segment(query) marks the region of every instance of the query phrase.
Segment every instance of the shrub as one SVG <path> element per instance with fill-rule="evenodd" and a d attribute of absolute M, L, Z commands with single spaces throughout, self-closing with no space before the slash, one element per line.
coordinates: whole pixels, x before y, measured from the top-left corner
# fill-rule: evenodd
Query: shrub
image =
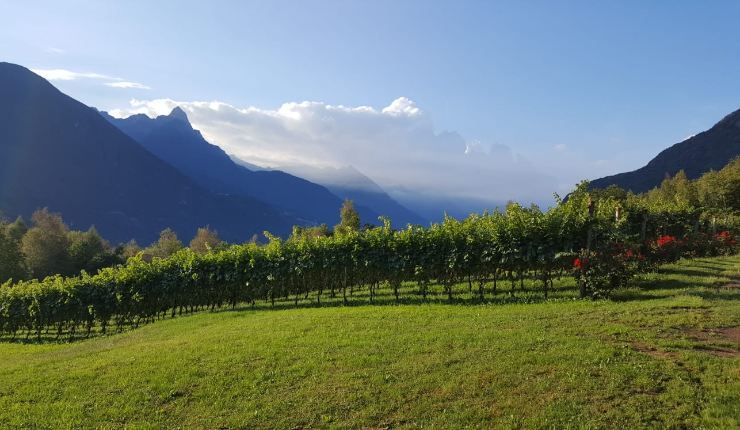
<path fill-rule="evenodd" d="M 629 282 L 641 269 L 644 256 L 631 248 L 619 243 L 614 243 L 597 250 L 582 250 L 573 262 L 573 273 L 582 297 L 603 298 L 608 298 L 615 289 L 626 287 Z"/>

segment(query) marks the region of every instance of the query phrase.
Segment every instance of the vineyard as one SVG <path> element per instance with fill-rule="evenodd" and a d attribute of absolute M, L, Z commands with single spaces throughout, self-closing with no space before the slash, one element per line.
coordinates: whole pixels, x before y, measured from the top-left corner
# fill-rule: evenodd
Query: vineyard
<path fill-rule="evenodd" d="M 395 232 L 386 219 L 384 226 L 323 237 L 294 236 L 286 240 L 272 237 L 267 245 L 245 244 L 200 256 L 186 249 L 167 259 L 131 258 L 126 265 L 103 269 L 96 274 L 65 278 L 58 276 L 0 286 L 0 333 L 15 338 L 19 333 L 40 338 L 43 333 L 88 335 L 96 328 L 105 333 L 112 325 L 116 330 L 203 309 L 213 309 L 245 303 L 293 299 L 296 303 L 311 296 L 319 303 L 325 297 L 340 297 L 346 304 L 358 290 L 364 290 L 372 303 L 380 287 L 391 290 L 398 301 L 402 292 L 426 299 L 430 286 L 439 284 L 449 300 L 454 300 L 454 286 L 465 282 L 481 301 L 509 286 L 511 293 L 526 280 L 538 283 L 542 297 L 546 299 L 556 277 L 575 276 L 582 297 L 603 297 L 628 283 L 634 274 L 683 257 L 732 254 L 738 250 L 732 233 L 698 210 L 655 210 L 635 205 L 626 207 L 613 197 L 593 198 L 584 185 L 549 210 L 510 204 L 505 211 L 473 215 L 461 221 L 450 218 L 426 228 L 415 225 Z M 400 288 L 412 284 L 415 288 Z"/>
<path fill-rule="evenodd" d="M 269 302 L 212 312 L 200 312 L 186 318 L 170 318 L 113 336 L 96 336 L 83 341 L 0 342 L 0 428 L 78 429 L 82 428 L 203 429 L 374 429 L 547 428 L 600 429 L 683 428 L 738 429 L 740 392 L 740 337 L 731 338 L 740 326 L 740 290 L 728 286 L 740 279 L 740 256 L 683 259 L 636 278 L 631 287 L 613 292 L 611 300 L 573 300 L 579 294 L 572 276 L 556 281 L 549 300 L 536 300 L 538 280 L 525 280 L 525 292 L 518 289 L 511 302 L 488 298 L 487 302 L 463 301 L 471 296 L 466 283 L 455 286 L 455 305 L 449 305 L 440 285 L 431 287 L 427 300 L 409 298 L 417 286 L 403 285 L 401 304 L 395 304 L 391 288 L 382 287 L 371 305 L 365 288 L 345 307 L 340 296 L 297 307 L 278 301 L 273 312 Z M 508 293 L 498 294 L 497 299 L 508 299 Z"/>

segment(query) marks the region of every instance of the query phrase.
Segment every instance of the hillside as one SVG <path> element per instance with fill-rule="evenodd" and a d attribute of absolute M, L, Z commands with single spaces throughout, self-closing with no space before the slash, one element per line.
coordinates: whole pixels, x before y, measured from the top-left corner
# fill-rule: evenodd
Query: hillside
<path fill-rule="evenodd" d="M 339 306 L 340 299 L 317 306 L 313 297 L 296 307 L 283 300 L 273 310 L 265 303 L 234 311 L 208 312 L 156 322 L 128 332 L 71 343 L 22 344 L 0 337 L 0 428 L 252 428 L 297 429 L 322 428 L 688 428 L 730 429 L 740 425 L 740 387 L 739 362 L 740 289 L 717 287 L 740 277 L 738 256 L 701 259 L 663 267 L 658 274 L 646 275 L 637 287 L 620 292 L 613 301 L 575 301 L 572 281 L 557 282 L 553 301 L 532 303 L 526 291 L 500 292 L 498 301 L 479 304 L 469 298 L 456 304 L 445 304 L 441 289 L 436 289 L 429 304 L 394 303 L 388 290 L 382 291 L 375 306 L 367 306 L 367 297 L 356 291 L 353 306 Z M 468 285 L 458 285 L 460 296 Z"/>
<path fill-rule="evenodd" d="M 267 230 L 286 234 L 295 221 L 257 199 L 218 196 L 206 191 L 171 166 L 153 155 L 100 116 L 98 112 L 63 94 L 45 80 L 23 67 L 7 63 L 0 63 L 0 213 L 11 218 L 21 215 L 27 218 L 36 208 L 47 207 L 52 211 L 61 212 L 72 228 L 84 230 L 94 224 L 102 236 L 116 243 L 134 238 L 141 243 L 151 243 L 162 229 L 170 226 L 184 239 L 190 238 L 199 226 L 209 225 L 230 241 L 246 241 L 254 234 Z"/>
<path fill-rule="evenodd" d="M 400 204 L 389 195 L 375 182 L 358 170 L 351 166 L 340 168 L 327 167 L 323 168 L 316 168 L 308 166 L 293 166 L 289 170 L 295 174 L 325 186 L 333 193 L 343 199 L 350 199 L 356 203 L 362 219 L 366 222 L 375 222 L 379 214 L 389 217 L 395 228 L 405 228 L 407 224 L 427 225 L 429 221 L 415 212 Z M 438 215 L 443 212 L 437 208 Z"/>
<path fill-rule="evenodd" d="M 724 118 L 710 129 L 677 143 L 661 152 L 645 166 L 632 172 L 627 172 L 594 180 L 589 184 L 594 188 L 605 188 L 612 184 L 637 193 L 647 191 L 659 185 L 666 176 L 674 176 L 679 170 L 684 170 L 689 179 L 695 179 L 710 170 L 719 170 L 735 157 L 740 156 L 740 109 Z"/>
<path fill-rule="evenodd" d="M 142 114 L 134 115 L 124 119 L 114 118 L 103 112 L 105 118 L 158 157 L 175 167 L 203 187 L 214 193 L 256 198 L 282 209 L 292 216 L 308 223 L 325 223 L 332 226 L 339 222 L 339 211 L 342 201 L 324 187 L 280 171 L 252 171 L 235 163 L 221 148 L 206 141 L 199 131 L 193 129 L 184 111 L 177 107 L 168 115 L 151 118 Z"/>

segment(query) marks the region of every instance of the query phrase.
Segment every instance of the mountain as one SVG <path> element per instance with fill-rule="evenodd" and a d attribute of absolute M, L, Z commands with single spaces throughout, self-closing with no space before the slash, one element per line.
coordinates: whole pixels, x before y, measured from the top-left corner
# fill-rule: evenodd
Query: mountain
<path fill-rule="evenodd" d="M 332 226 L 339 222 L 339 209 L 342 203 L 340 199 L 324 187 L 281 171 L 272 170 L 254 171 L 236 163 L 221 148 L 206 141 L 199 131 L 193 129 L 184 111 L 177 106 L 170 114 L 152 118 L 142 114 L 134 115 L 124 119 L 114 118 L 104 112 L 100 113 L 109 121 L 152 153 L 177 169 L 203 187 L 213 192 L 225 194 L 256 198 L 282 209 L 291 216 L 300 220 L 302 224 L 312 224 L 325 223 Z"/>
<path fill-rule="evenodd" d="M 459 219 L 464 219 L 473 213 L 479 214 L 485 211 L 493 211 L 497 209 L 503 210 L 507 205 L 506 201 L 485 200 L 467 197 L 442 195 L 436 196 L 428 195 L 421 195 L 410 193 L 395 197 L 406 207 L 411 208 L 414 212 L 419 214 L 432 222 L 442 222 L 447 215 Z"/>
<path fill-rule="evenodd" d="M 272 169 L 267 169 L 262 167 L 245 161 L 232 154 L 229 154 L 229 156 L 234 163 L 241 166 L 246 168 L 251 171 L 259 171 L 270 170 Z"/>
<path fill-rule="evenodd" d="M 612 184 L 637 193 L 647 191 L 659 185 L 665 177 L 675 175 L 679 170 L 684 170 L 688 178 L 693 179 L 697 178 L 709 170 L 718 170 L 725 166 L 730 160 L 740 155 L 740 109 L 724 118 L 710 129 L 671 146 L 660 153 L 645 166 L 632 172 L 622 173 L 594 180 L 589 185 L 594 188 L 605 188 Z"/>
<path fill-rule="evenodd" d="M 222 238 L 231 241 L 246 241 L 254 234 L 267 230 L 277 234 L 286 234 L 295 221 L 265 203 L 253 198 L 238 198 L 216 195 L 203 189 L 176 169 L 155 156 L 107 121 L 95 110 L 63 94 L 44 79 L 23 67 L 7 63 L 0 63 L 0 212 L 11 218 L 20 215 L 27 217 L 37 208 L 46 207 L 61 214 L 72 227 L 83 230 L 94 224 L 102 235 L 115 243 L 134 239 L 146 245 L 157 238 L 159 231 L 167 227 L 173 228 L 183 240 L 188 240 L 200 226 L 209 225 L 218 231 Z"/>
<path fill-rule="evenodd" d="M 344 199 L 353 200 L 357 207 L 363 222 L 375 223 L 379 214 L 389 217 L 395 228 L 403 228 L 408 224 L 417 224 L 426 225 L 429 221 L 403 206 L 388 195 L 377 183 L 350 165 L 342 168 L 326 167 L 320 168 L 308 166 L 292 166 L 286 169 L 292 173 L 323 185 L 336 195 Z"/>

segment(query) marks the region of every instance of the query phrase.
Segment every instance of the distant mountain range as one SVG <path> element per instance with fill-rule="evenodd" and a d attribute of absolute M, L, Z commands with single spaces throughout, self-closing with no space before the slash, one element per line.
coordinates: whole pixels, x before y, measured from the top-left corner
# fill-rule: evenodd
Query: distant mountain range
<path fill-rule="evenodd" d="M 425 224 L 443 208 L 453 216 L 465 216 L 467 211 L 447 202 L 411 202 L 422 212 L 421 216 L 397 202 L 372 180 L 352 167 L 339 168 L 291 167 L 287 172 L 260 168 L 228 155 L 221 148 L 208 142 L 191 125 L 184 110 L 176 107 L 170 114 L 154 118 L 139 114 L 119 120 L 66 96 L 41 77 L 18 65 L 0 62 L 0 215 L 10 218 L 20 215 L 28 219 L 34 210 L 44 207 L 62 214 L 71 227 L 82 230 L 95 225 L 103 236 L 115 243 L 135 239 L 143 244 L 151 243 L 165 227 L 173 228 L 183 240 L 190 239 L 198 227 L 209 225 L 229 242 L 241 242 L 266 230 L 278 235 L 287 235 L 293 225 L 336 224 L 342 200 L 348 198 L 355 202 L 363 222 L 376 223 L 380 214 L 390 217 L 395 227 L 401 228 L 408 224 Z M 740 110 L 727 116 L 710 129 L 666 149 L 640 169 L 591 181 L 592 188 L 604 188 L 613 184 L 637 192 L 646 191 L 658 185 L 667 176 L 684 170 L 691 179 L 713 169 L 718 170 L 740 153 Z"/>
<path fill-rule="evenodd" d="M 276 207 L 305 224 L 327 223 L 331 227 L 339 222 L 339 210 L 343 201 L 324 187 L 281 171 L 252 171 L 245 167 L 237 164 L 219 147 L 206 141 L 199 131 L 193 129 L 184 111 L 177 106 L 169 115 L 161 116 L 154 119 L 142 114 L 134 115 L 124 119 L 117 119 L 103 112 L 104 117 L 155 155 L 175 167 L 203 187 L 215 193 L 256 198 Z"/>
<path fill-rule="evenodd" d="M 708 130 L 691 137 L 668 148 L 661 152 L 645 166 L 632 172 L 622 173 L 594 180 L 589 185 L 594 188 L 604 188 L 613 185 L 638 193 L 647 191 L 657 186 L 668 176 L 674 176 L 679 170 L 684 170 L 688 178 L 693 179 L 697 178 L 709 170 L 719 170 L 735 157 L 740 156 L 740 109 L 724 118 Z"/>
<path fill-rule="evenodd" d="M 264 169 L 227 154 L 221 148 L 206 141 L 199 131 L 193 129 L 184 111 L 177 106 L 170 114 L 153 118 L 140 114 L 121 119 L 101 112 L 104 117 L 151 152 L 176 168 L 210 191 L 257 198 L 281 209 L 289 216 L 299 219 L 305 224 L 325 224 L 332 226 L 339 222 L 339 208 L 344 199 L 353 200 L 364 223 L 378 224 L 380 214 L 390 217 L 395 227 L 403 228 L 407 223 L 424 224 L 425 220 L 394 201 L 374 182 L 353 168 L 337 169 L 333 168 L 321 169 L 304 166 L 286 173 L 280 170 Z"/>
<path fill-rule="evenodd" d="M 378 213 L 390 218 L 395 228 L 404 228 L 408 224 L 426 225 L 429 221 L 415 212 L 400 204 L 392 198 L 375 182 L 352 166 L 339 168 L 329 167 L 294 166 L 286 168 L 289 172 L 322 185 L 329 189 L 332 193 L 343 199 L 349 199 L 356 203 L 363 222 L 377 223 Z"/>
<path fill-rule="evenodd" d="M 218 195 L 203 188 L 188 177 L 150 152 L 106 120 L 95 110 L 63 94 L 45 80 L 23 67 L 7 63 L 0 63 L 0 212 L 7 217 L 23 216 L 27 219 L 35 209 L 45 207 L 62 214 L 72 227 L 83 230 L 94 224 L 103 236 L 114 242 L 126 241 L 132 238 L 146 244 L 154 240 L 162 229 L 171 226 L 185 241 L 193 236 L 197 228 L 207 224 L 216 229 L 223 238 L 232 241 L 246 241 L 254 234 L 269 230 L 277 234 L 288 234 L 292 225 L 300 221 L 255 198 L 240 196 Z"/>
<path fill-rule="evenodd" d="M 178 107 L 169 114 L 155 118 L 139 115 L 118 119 L 89 107 L 63 94 L 42 78 L 23 67 L 0 62 L 0 214 L 10 218 L 20 215 L 26 218 L 36 209 L 44 207 L 61 214 L 72 227 L 83 230 L 94 224 L 102 235 L 115 243 L 133 238 L 143 244 L 152 242 L 163 228 L 172 227 L 184 241 L 193 235 L 198 226 L 208 225 L 217 230 L 223 238 L 232 242 L 244 241 L 266 230 L 278 235 L 287 235 L 293 225 L 336 224 L 339 220 L 339 209 L 344 198 L 353 199 L 364 223 L 376 223 L 381 213 L 391 217 L 398 228 L 410 223 L 424 223 L 423 219 L 397 203 L 368 178 L 353 170 L 352 180 L 345 177 L 332 181 L 329 188 L 282 171 L 261 169 L 230 157 L 220 148 L 207 142 L 199 132 L 193 129 L 184 111 Z M 358 177 L 364 186 L 357 187 Z"/>

